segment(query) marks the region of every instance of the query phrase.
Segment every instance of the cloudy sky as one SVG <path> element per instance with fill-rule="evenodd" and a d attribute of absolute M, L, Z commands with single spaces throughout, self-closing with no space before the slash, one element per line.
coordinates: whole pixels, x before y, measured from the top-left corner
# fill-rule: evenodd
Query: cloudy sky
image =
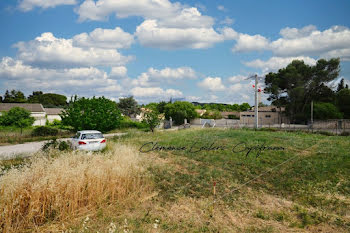
<path fill-rule="evenodd" d="M 0 2 L 0 24 L 2 31 L 0 38 L 0 95 L 4 94 L 6 89 L 20 89 L 27 95 L 38 90 L 63 94 L 69 97 L 74 94 L 89 97 L 102 95 L 116 100 L 120 97 L 133 95 L 140 103 L 145 103 L 173 98 L 184 98 L 189 101 L 235 103 L 247 102 L 253 105 L 253 89 L 247 77 L 255 73 L 262 75 L 270 71 L 275 71 L 285 66 L 294 59 L 302 59 L 308 64 L 313 64 L 320 58 L 341 57 L 341 76 L 350 81 L 350 1 L 333 0 L 302 0 L 288 1 L 272 0 L 268 1 L 252 0 L 206 0 L 202 1 L 190 0 L 173 1 L 165 0 L 16 0 Z"/>

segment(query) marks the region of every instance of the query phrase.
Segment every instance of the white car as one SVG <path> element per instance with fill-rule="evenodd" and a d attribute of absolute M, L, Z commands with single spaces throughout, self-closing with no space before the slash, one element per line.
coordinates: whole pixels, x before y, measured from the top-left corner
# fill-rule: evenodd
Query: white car
<path fill-rule="evenodd" d="M 106 140 L 101 132 L 94 130 L 85 130 L 81 131 L 78 131 L 76 135 L 71 139 L 71 141 L 73 149 L 83 150 L 92 151 L 98 151 L 104 149 L 106 146 Z"/>

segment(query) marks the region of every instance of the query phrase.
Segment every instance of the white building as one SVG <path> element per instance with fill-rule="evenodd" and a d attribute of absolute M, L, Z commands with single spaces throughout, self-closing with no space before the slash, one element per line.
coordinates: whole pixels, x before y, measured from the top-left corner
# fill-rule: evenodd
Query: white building
<path fill-rule="evenodd" d="M 45 125 L 47 120 L 51 123 L 54 119 L 61 120 L 61 119 L 59 115 L 62 111 L 64 109 L 58 108 L 43 108 L 42 104 L 34 103 L 0 103 L 0 114 L 1 116 L 1 112 L 6 112 L 15 107 L 18 107 L 23 108 L 31 112 L 31 116 L 35 118 L 34 126 L 43 126 Z"/>
<path fill-rule="evenodd" d="M 44 109 L 46 113 L 46 119 L 50 122 L 54 122 L 52 121 L 57 120 L 61 121 L 60 113 L 61 114 L 63 110 L 63 108 L 44 108 Z"/>

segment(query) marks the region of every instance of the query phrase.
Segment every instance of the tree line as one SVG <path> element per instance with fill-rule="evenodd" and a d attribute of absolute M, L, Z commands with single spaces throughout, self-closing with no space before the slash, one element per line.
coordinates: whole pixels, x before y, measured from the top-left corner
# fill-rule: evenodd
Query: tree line
<path fill-rule="evenodd" d="M 19 90 L 6 90 L 5 94 L 2 96 L 0 96 L 0 102 L 5 103 L 39 103 L 43 105 L 45 107 L 63 107 L 67 106 L 67 97 L 63 95 L 52 93 L 44 93 L 41 91 L 33 91 L 32 94 L 27 97 L 24 94 L 24 93 Z"/>
<path fill-rule="evenodd" d="M 318 60 L 315 65 L 307 65 L 301 60 L 294 60 L 286 67 L 275 72 L 268 73 L 265 77 L 265 83 L 266 87 L 264 92 L 270 95 L 268 100 L 278 107 L 286 107 L 286 113 L 290 118 L 292 123 L 307 123 L 311 117 L 311 105 L 313 102 L 314 119 L 331 119 L 350 118 L 350 90 L 347 84 L 345 86 L 343 78 L 337 86 L 331 84 L 339 77 L 340 67 L 340 60 L 335 58 L 327 60 L 323 59 Z"/>

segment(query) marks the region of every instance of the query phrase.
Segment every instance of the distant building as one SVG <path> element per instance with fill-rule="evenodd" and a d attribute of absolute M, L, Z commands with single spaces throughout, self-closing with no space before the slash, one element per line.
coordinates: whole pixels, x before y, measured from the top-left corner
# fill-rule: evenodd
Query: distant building
<path fill-rule="evenodd" d="M 279 124 L 283 123 L 288 124 L 290 123 L 289 119 L 285 114 L 285 109 L 283 106 L 280 110 L 278 107 L 274 106 L 268 106 L 264 107 L 259 107 L 258 109 L 259 125 L 268 125 Z M 240 112 L 240 123 L 243 124 L 249 124 L 247 125 L 254 124 L 255 115 L 254 108 L 253 106 L 250 110 L 242 112 Z"/>
<path fill-rule="evenodd" d="M 200 118 L 207 110 L 203 109 L 202 109 L 195 109 L 195 110 L 197 113 Z"/>
<path fill-rule="evenodd" d="M 233 117 L 238 118 L 236 119 L 240 118 L 240 112 L 236 112 L 232 111 L 234 112 L 220 112 L 223 118 L 226 119 L 233 119 Z"/>
<path fill-rule="evenodd" d="M 30 112 L 31 112 L 31 116 L 35 118 L 35 122 L 32 124 L 35 126 L 42 126 L 46 124 L 46 121 L 52 122 L 54 119 L 61 120 L 60 116 L 58 115 L 64 110 L 61 108 L 43 108 L 42 104 L 34 103 L 0 103 L 0 114 L 1 116 L 1 112 L 6 112 L 15 107 L 18 107 L 23 108 Z"/>
<path fill-rule="evenodd" d="M 57 120 L 61 121 L 62 120 L 60 116 L 61 112 L 62 114 L 63 108 L 44 108 L 44 109 L 46 113 L 46 117 L 49 122 L 54 122 L 52 121 Z"/>

